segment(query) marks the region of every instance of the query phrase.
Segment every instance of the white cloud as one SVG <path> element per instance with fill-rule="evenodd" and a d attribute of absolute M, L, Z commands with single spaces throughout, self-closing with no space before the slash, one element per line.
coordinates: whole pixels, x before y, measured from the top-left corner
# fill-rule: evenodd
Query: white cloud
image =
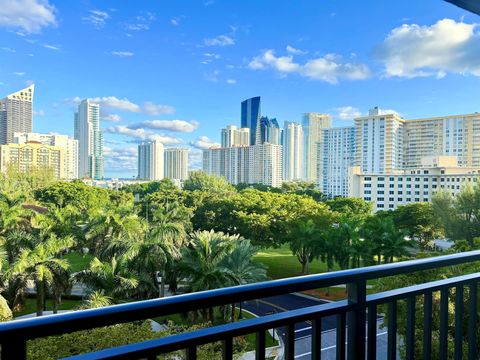
<path fill-rule="evenodd" d="M 140 140 L 158 140 L 166 145 L 180 144 L 184 142 L 181 139 L 174 137 L 162 134 L 157 134 L 153 132 L 146 130 L 143 128 L 132 129 L 126 126 L 122 125 L 110 127 L 106 129 L 107 133 L 124 135 Z"/>
<path fill-rule="evenodd" d="M 119 122 L 121 121 L 121 117 L 119 115 L 115 114 L 107 114 L 102 116 L 102 120 L 109 122 Z"/>
<path fill-rule="evenodd" d="M 286 51 L 291 54 L 296 55 L 304 55 L 308 53 L 308 51 L 303 51 L 299 49 L 292 47 L 294 46 L 287 45 L 286 47 Z"/>
<path fill-rule="evenodd" d="M 106 11 L 96 10 L 89 10 L 89 15 L 82 18 L 83 21 L 92 25 L 96 28 L 99 29 L 104 27 L 106 23 L 106 22 L 110 17 L 110 16 Z"/>
<path fill-rule="evenodd" d="M 227 84 L 232 84 L 230 85 L 236 84 L 237 81 L 234 79 L 228 79 L 226 80 Z"/>
<path fill-rule="evenodd" d="M 189 169 L 194 170 L 198 170 L 202 168 L 203 162 L 203 152 L 195 149 L 191 149 L 189 152 Z"/>
<path fill-rule="evenodd" d="M 225 46 L 234 45 L 235 43 L 235 39 L 227 35 L 220 35 L 214 38 L 208 38 L 204 39 L 204 45 L 207 46 L 221 46 L 221 47 Z"/>
<path fill-rule="evenodd" d="M 150 12 L 146 12 L 145 14 L 138 16 L 136 16 L 133 22 L 125 24 L 125 29 L 131 31 L 144 31 L 149 30 L 151 25 L 156 19 L 155 15 L 154 14 Z"/>
<path fill-rule="evenodd" d="M 112 55 L 120 57 L 130 57 L 134 55 L 134 53 L 133 52 L 125 51 L 112 51 L 111 54 Z"/>
<path fill-rule="evenodd" d="M 5 52 L 14 53 L 17 51 L 13 49 L 8 47 L 1 47 L 0 49 Z"/>
<path fill-rule="evenodd" d="M 334 109 L 336 113 L 335 117 L 341 120 L 351 120 L 358 117 L 362 116 L 362 115 L 361 111 L 357 108 L 352 106 L 344 106 L 342 107 L 338 107 Z"/>
<path fill-rule="evenodd" d="M 39 111 L 33 110 L 33 115 L 36 116 L 44 116 L 45 114 L 44 110 L 37 110 Z"/>
<path fill-rule="evenodd" d="M 25 72 L 13 72 L 14 75 L 21 76 L 23 76 L 27 73 Z"/>
<path fill-rule="evenodd" d="M 106 146 L 104 147 L 105 163 L 105 167 L 110 170 L 135 170 L 137 167 L 137 151 L 138 151 L 136 147 L 127 147 L 127 146 L 116 148 L 111 148 Z"/>
<path fill-rule="evenodd" d="M 377 49 L 376 54 L 377 58 L 383 63 L 385 75 L 409 78 L 425 76 L 434 76 L 438 78 L 444 77 L 446 73 L 469 74 L 480 76 L 480 35 L 477 24 L 469 24 L 449 19 L 443 19 L 430 26 L 413 24 L 405 24 L 392 30 L 383 42 Z"/>
<path fill-rule="evenodd" d="M 213 146 L 221 146 L 219 145 L 221 144 L 217 143 L 206 136 L 200 136 L 195 140 L 190 142 L 190 145 L 198 149 L 203 150 L 208 149 Z"/>
<path fill-rule="evenodd" d="M 175 112 L 175 108 L 173 106 L 165 105 L 155 104 L 151 102 L 145 102 L 143 106 L 143 112 L 149 115 L 169 114 L 173 114 Z"/>
<path fill-rule="evenodd" d="M 37 33 L 43 28 L 49 26 L 56 26 L 56 10 L 54 6 L 50 4 L 48 0 L 2 0 L 0 7 L 0 26 L 2 26 L 21 29 L 27 33 Z M 24 35 L 21 31 L 20 34 Z"/>
<path fill-rule="evenodd" d="M 109 108 L 117 109 L 125 111 L 138 113 L 141 112 L 140 106 L 130 101 L 126 98 L 122 99 L 118 99 L 117 97 L 113 96 L 106 97 L 100 97 L 90 98 L 91 101 L 99 104 L 104 107 Z M 74 99 L 78 102 L 79 98 L 78 97 Z"/>
<path fill-rule="evenodd" d="M 57 51 L 60 50 L 60 47 L 58 46 L 45 43 L 44 45 L 43 43 L 43 47 L 48 49 Z"/>
<path fill-rule="evenodd" d="M 149 120 L 127 126 L 132 129 L 146 128 L 151 129 L 164 130 L 176 132 L 181 132 L 188 133 L 192 132 L 198 128 L 199 124 L 197 121 L 192 121 L 190 122 L 182 120 Z"/>
<path fill-rule="evenodd" d="M 332 54 L 328 54 L 322 57 L 317 58 L 313 58 L 302 64 L 294 62 L 292 55 L 276 57 L 273 50 L 266 50 L 260 55 L 252 59 L 249 64 L 249 68 L 256 70 L 262 70 L 270 68 L 274 69 L 283 75 L 290 73 L 296 73 L 300 75 L 311 79 L 324 81 L 333 84 L 337 83 L 339 79 L 360 80 L 370 77 L 370 71 L 367 65 L 359 63 L 345 62 L 340 55 Z"/>

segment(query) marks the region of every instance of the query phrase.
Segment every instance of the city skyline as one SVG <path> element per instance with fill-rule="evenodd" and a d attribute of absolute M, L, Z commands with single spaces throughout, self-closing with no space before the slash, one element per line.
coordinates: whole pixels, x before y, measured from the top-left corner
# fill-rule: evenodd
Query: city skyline
<path fill-rule="evenodd" d="M 137 145 L 142 141 L 160 139 L 167 146 L 190 147 L 192 169 L 201 167 L 201 149 L 220 142 L 218 130 L 228 124 L 240 125 L 239 102 L 257 95 L 262 96 L 262 115 L 278 119 L 281 129 L 285 121 L 300 122 L 303 112 L 331 113 L 334 126 L 351 125 L 355 116 L 364 115 L 375 105 L 398 111 L 404 118 L 419 118 L 439 115 L 473 113 L 479 71 L 475 51 L 479 38 L 474 16 L 447 3 L 430 0 L 418 4 L 384 3 L 376 5 L 375 10 L 355 3 L 328 4 L 306 1 L 300 5 L 267 2 L 238 5 L 212 1 L 189 4 L 119 4 L 115 2 L 65 4 L 51 1 L 36 1 L 22 22 L 16 22 L 7 5 L 1 10 L 0 37 L 2 64 L 0 71 L 0 94 L 14 93 L 34 81 L 37 86 L 34 107 L 34 131 L 41 133 L 56 132 L 73 136 L 71 114 L 81 98 L 96 100 L 105 108 L 101 121 L 105 136 L 105 176 L 132 178 L 137 172 Z M 391 49 L 407 49 L 413 42 L 424 60 L 430 57 L 428 51 L 439 37 L 445 48 L 433 61 L 425 62 L 407 51 L 402 56 Z M 452 59 L 453 48 L 466 50 L 463 56 Z M 365 19 L 375 18 L 369 25 L 372 31 L 364 27 Z M 297 14 L 305 20 L 300 24 L 294 22 Z M 272 27 L 279 33 L 272 38 Z M 266 9 L 272 16 L 264 17 Z"/>

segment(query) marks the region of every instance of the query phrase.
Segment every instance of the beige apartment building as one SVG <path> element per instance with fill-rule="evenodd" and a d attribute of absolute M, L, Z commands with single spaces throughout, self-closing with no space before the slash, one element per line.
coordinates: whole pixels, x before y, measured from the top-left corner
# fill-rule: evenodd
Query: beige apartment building
<path fill-rule="evenodd" d="M 0 171 L 6 173 L 7 169 L 12 168 L 20 172 L 27 172 L 36 169 L 52 169 L 55 178 L 59 179 L 63 179 L 66 177 L 67 171 L 65 159 L 65 148 L 60 146 L 45 145 L 39 142 L 30 141 L 23 144 L 17 144 L 13 143 L 4 145 L 0 145 Z"/>

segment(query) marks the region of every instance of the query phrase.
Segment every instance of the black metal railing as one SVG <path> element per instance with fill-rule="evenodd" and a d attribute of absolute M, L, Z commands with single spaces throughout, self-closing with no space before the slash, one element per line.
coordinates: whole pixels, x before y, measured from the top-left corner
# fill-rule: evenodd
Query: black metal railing
<path fill-rule="evenodd" d="M 480 250 L 463 253 L 299 277 L 226 288 L 171 297 L 123 304 L 30 319 L 12 321 L 0 324 L 1 360 L 26 359 L 27 340 L 48 336 L 196 310 L 289 293 L 346 284 L 348 299 L 312 306 L 170 336 L 74 356 L 68 359 L 155 359 L 156 355 L 185 350 L 187 360 L 195 360 L 198 346 L 222 340 L 222 359 L 233 359 L 233 341 L 235 337 L 256 333 L 256 360 L 265 360 L 266 330 L 285 327 L 284 358 L 290 360 L 295 359 L 295 324 L 304 321 L 310 321 L 312 325 L 311 358 L 315 360 L 321 359 L 322 339 L 322 320 L 329 316 L 336 316 L 336 359 L 367 359 L 372 360 L 377 358 L 377 323 L 379 306 L 387 306 L 387 357 L 394 360 L 397 356 L 397 309 L 399 301 L 406 301 L 406 334 L 403 345 L 407 359 L 414 359 L 416 312 L 416 299 L 424 297 L 423 318 L 423 359 L 432 359 L 432 294 L 440 292 L 440 329 L 438 342 L 440 359 L 448 359 L 448 346 L 454 346 L 454 359 L 477 359 L 477 289 L 480 273 L 474 273 L 378 293 L 367 295 L 367 280 L 480 261 Z M 449 292 L 455 288 L 454 343 L 448 343 L 449 313 Z M 464 311 L 464 288 L 469 290 L 468 311 Z M 468 343 L 467 355 L 463 353 L 463 343 Z M 467 330 L 465 340 L 463 336 L 465 325 Z M 467 312 L 468 320 L 463 321 Z"/>

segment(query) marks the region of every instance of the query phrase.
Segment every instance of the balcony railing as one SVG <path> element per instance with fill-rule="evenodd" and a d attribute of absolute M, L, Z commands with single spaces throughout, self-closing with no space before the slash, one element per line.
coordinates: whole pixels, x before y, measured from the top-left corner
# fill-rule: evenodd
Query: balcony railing
<path fill-rule="evenodd" d="M 27 340 L 48 336 L 196 310 L 289 293 L 346 284 L 348 299 L 264 316 L 175 335 L 74 356 L 68 359 L 155 359 L 156 355 L 185 350 L 187 360 L 196 360 L 197 348 L 202 345 L 219 341 L 223 341 L 222 358 L 226 360 L 233 358 L 233 341 L 235 337 L 256 333 L 256 360 L 265 360 L 266 330 L 285 327 L 284 355 L 287 360 L 295 359 L 295 324 L 304 321 L 312 321 L 311 359 L 317 360 L 321 358 L 321 338 L 322 320 L 329 316 L 336 316 L 336 359 L 377 359 L 377 308 L 385 304 L 388 310 L 386 314 L 388 326 L 387 357 L 394 360 L 397 355 L 397 303 L 403 299 L 407 303 L 405 347 L 406 359 L 413 359 L 415 342 L 415 320 L 417 316 L 423 316 L 423 359 L 432 359 L 432 293 L 440 292 L 440 330 L 439 335 L 440 359 L 447 359 L 449 345 L 454 347 L 455 359 L 461 359 L 468 355 L 468 359 L 477 359 L 477 289 L 480 273 L 473 273 L 393 290 L 367 295 L 367 280 L 480 261 L 480 250 L 463 253 L 299 277 L 182 295 L 161 299 L 142 301 L 30 319 L 13 321 L 0 324 L 1 359 L 25 359 Z M 455 289 L 454 342 L 449 344 L 448 337 L 449 315 L 449 289 Z M 468 305 L 468 319 L 464 325 L 464 288 L 469 290 Z M 415 302 L 418 297 L 424 297 L 423 315 L 416 314 Z M 463 354 L 463 343 L 468 343 L 467 354 Z M 466 327 L 466 339 L 462 338 Z"/>

